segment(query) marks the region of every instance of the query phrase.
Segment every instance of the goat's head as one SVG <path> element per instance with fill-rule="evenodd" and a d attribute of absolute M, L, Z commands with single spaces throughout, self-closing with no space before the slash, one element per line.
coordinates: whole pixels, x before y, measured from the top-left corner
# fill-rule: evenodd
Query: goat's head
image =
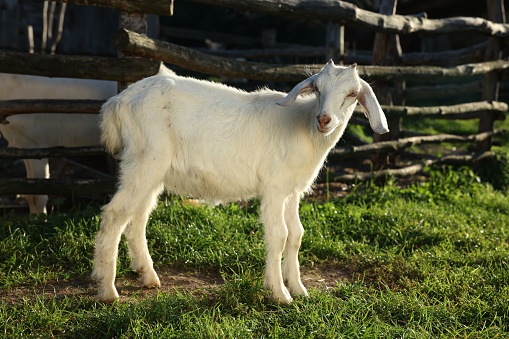
<path fill-rule="evenodd" d="M 296 100 L 297 96 L 301 94 L 315 92 L 319 101 L 318 111 L 316 117 L 316 126 L 319 131 L 325 134 L 329 134 L 340 124 L 346 124 L 357 101 L 363 106 L 367 117 L 373 130 L 380 134 L 386 133 L 389 131 L 386 118 L 378 102 L 372 89 L 369 84 L 360 78 L 357 73 L 356 64 L 347 67 L 335 66 L 331 59 L 322 69 L 321 71 L 296 85 L 278 104 L 282 106 L 289 106 Z"/>

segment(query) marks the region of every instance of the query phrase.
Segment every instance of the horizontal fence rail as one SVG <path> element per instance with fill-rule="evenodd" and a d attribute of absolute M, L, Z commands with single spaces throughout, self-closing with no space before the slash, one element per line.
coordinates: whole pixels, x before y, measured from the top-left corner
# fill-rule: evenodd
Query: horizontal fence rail
<path fill-rule="evenodd" d="M 285 81 L 299 81 L 305 78 L 309 72 L 317 74 L 323 65 L 289 65 L 269 64 L 235 60 L 212 55 L 167 42 L 152 39 L 140 34 L 126 30 L 120 30 L 118 35 L 117 46 L 124 54 L 143 58 L 159 60 L 191 70 L 203 73 L 233 78 L 240 78 L 256 80 Z M 410 80 L 429 80 L 435 78 L 451 78 L 475 76 L 483 75 L 495 71 L 501 71 L 509 69 L 509 60 L 496 60 L 448 67 L 428 66 L 358 66 L 359 75 L 371 78 L 382 78 L 386 80 Z"/>
<path fill-rule="evenodd" d="M 441 165 L 472 166 L 480 161 L 494 156 L 496 154 L 490 151 L 480 153 L 476 153 L 471 155 L 450 155 L 440 158 L 424 160 L 424 161 L 406 167 L 394 169 L 384 169 L 377 171 L 367 173 L 359 172 L 352 174 L 346 174 L 334 176 L 328 180 L 332 182 L 357 183 L 372 180 L 386 179 L 391 177 L 395 178 L 400 177 L 406 177 L 420 173 L 428 167 Z M 319 182 L 323 183 L 324 181 L 319 179 Z"/>
<path fill-rule="evenodd" d="M 130 0 L 60 0 L 60 1 L 72 4 L 87 5 L 99 6 L 100 7 L 112 8 L 127 12 L 154 14 L 165 16 L 169 16 L 173 15 L 174 1 L 172 0 L 152 0 L 148 1 Z"/>
<path fill-rule="evenodd" d="M 0 157 L 10 159 L 32 159 L 55 158 L 77 156 L 91 156 L 104 155 L 105 153 L 104 147 L 100 146 L 91 146 L 87 147 L 63 147 L 41 148 L 22 149 L 9 147 L 0 148 Z"/>
<path fill-rule="evenodd" d="M 470 31 L 476 31 L 491 36 L 502 38 L 509 38 L 509 25 L 496 23 L 482 18 L 468 17 L 455 17 L 443 19 L 428 19 L 423 15 L 410 15 L 406 16 L 400 15 L 385 15 L 362 9 L 350 3 L 342 1 L 309 1 L 287 0 L 180 0 L 239 10 L 286 17 L 293 19 L 300 19 L 312 21 L 318 17 L 323 21 L 328 21 L 348 24 L 360 28 L 372 31 L 397 34 L 409 34 L 413 33 L 430 34 L 440 34 Z"/>
<path fill-rule="evenodd" d="M 32 54 L 12 51 L 0 50 L 0 72 L 4 73 L 25 74 L 40 76 L 106 80 L 110 80 L 122 82 L 134 82 L 148 76 L 154 75 L 158 72 L 160 65 L 160 61 L 136 58 L 121 58 L 89 56 L 37 54 Z"/>
<path fill-rule="evenodd" d="M 68 195 L 78 194 L 89 195 L 98 195 L 112 193 L 115 191 L 116 183 L 114 179 L 34 179 L 15 178 L 11 179 L 0 179 L 0 195 L 21 194 L 45 194 Z"/>
<path fill-rule="evenodd" d="M 401 151 L 407 148 L 424 144 L 432 144 L 448 142 L 453 143 L 461 143 L 482 141 L 495 136 L 506 134 L 505 130 L 500 129 L 492 132 L 486 132 L 464 136 L 449 134 L 441 134 L 404 138 L 392 141 L 384 141 L 358 146 L 351 145 L 345 146 L 338 146 L 332 150 L 328 157 L 329 160 L 334 161 L 350 158 L 362 157 L 379 152 Z"/>
<path fill-rule="evenodd" d="M 105 101 L 103 100 L 72 100 L 50 99 L 21 99 L 19 100 L 8 100 L 0 101 L 0 120 L 4 117 L 11 115 L 18 114 L 47 113 L 62 113 L 77 114 L 98 113 Z"/>
<path fill-rule="evenodd" d="M 386 33 L 403 34 L 419 33 L 424 34 L 439 34 L 469 31 L 476 31 L 488 35 L 501 38 L 509 38 L 509 25 L 496 23 L 482 18 L 470 17 L 455 17 L 443 19 L 429 19 L 424 15 L 385 15 L 362 9 L 350 3 L 343 1 L 327 1 L 269 0 L 179 0 L 233 9 L 286 17 L 293 19 L 301 19 L 313 21 L 318 17 L 323 21 L 328 21 L 344 23 L 367 30 Z M 118 9 L 127 12 L 148 13 L 166 16 L 173 14 L 173 0 L 155 0 L 147 1 L 125 0 L 61 0 L 64 2 L 76 4 L 99 6 Z"/>

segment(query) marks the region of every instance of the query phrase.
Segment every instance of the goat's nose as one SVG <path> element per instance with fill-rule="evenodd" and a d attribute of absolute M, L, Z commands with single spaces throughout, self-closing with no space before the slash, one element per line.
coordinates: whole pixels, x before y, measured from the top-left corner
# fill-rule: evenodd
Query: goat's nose
<path fill-rule="evenodd" d="M 327 114 L 323 114 L 317 117 L 318 123 L 320 130 L 325 130 L 327 129 L 327 125 L 331 122 L 332 118 L 328 115 Z"/>

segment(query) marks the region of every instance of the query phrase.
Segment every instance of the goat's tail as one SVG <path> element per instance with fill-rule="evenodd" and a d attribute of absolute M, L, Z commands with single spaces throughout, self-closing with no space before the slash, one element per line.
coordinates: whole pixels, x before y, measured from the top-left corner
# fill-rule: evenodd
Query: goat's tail
<path fill-rule="evenodd" d="M 121 125 L 119 117 L 119 112 L 122 108 L 121 100 L 119 100 L 117 96 L 111 98 L 102 106 L 101 110 L 99 126 L 101 131 L 101 141 L 102 143 L 110 154 L 115 155 L 121 152 L 123 148 L 123 144 L 121 132 Z"/>

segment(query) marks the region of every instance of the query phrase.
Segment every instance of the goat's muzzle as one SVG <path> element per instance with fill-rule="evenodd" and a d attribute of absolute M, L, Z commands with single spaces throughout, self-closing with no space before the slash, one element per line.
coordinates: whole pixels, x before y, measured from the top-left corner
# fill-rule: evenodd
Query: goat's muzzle
<path fill-rule="evenodd" d="M 332 119 L 329 115 L 325 114 L 322 114 L 317 117 L 317 126 L 319 131 L 323 133 L 326 133 L 330 131 L 329 125 L 332 120 Z"/>

